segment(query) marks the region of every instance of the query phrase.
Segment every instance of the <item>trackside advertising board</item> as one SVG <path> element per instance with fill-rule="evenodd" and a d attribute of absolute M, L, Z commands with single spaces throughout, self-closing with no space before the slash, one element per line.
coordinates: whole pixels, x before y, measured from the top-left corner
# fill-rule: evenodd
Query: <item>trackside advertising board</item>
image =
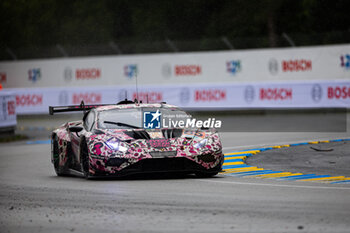
<path fill-rule="evenodd" d="M 0 91 L 0 128 L 9 127 L 15 126 L 17 124 L 16 117 L 16 96 L 14 92 L 2 91 Z"/>
<path fill-rule="evenodd" d="M 242 109 L 257 108 L 325 108 L 330 107 L 345 108 L 349 108 L 350 104 L 350 82 L 343 80 L 330 82 L 328 81 L 306 82 L 256 83 L 216 85 L 193 85 L 153 86 L 139 86 L 137 95 L 135 88 L 131 86 L 119 87 L 121 86 L 109 87 L 63 88 L 11 89 L 16 95 L 17 114 L 48 113 L 48 106 L 73 105 L 79 105 L 82 99 L 87 104 L 112 104 L 117 102 L 126 98 L 133 99 L 138 98 L 145 103 L 162 102 L 164 101 L 184 108 L 193 110 L 208 109 L 231 109 L 238 108 Z"/>
<path fill-rule="evenodd" d="M 92 57 L 0 62 L 0 81 L 5 89 L 16 91 L 17 114 L 45 113 L 48 105 L 78 104 L 83 98 L 86 103 L 115 103 L 126 96 L 133 99 L 137 97 L 135 93 L 136 76 L 139 87 L 138 97 L 144 101 L 155 102 L 163 101 L 188 108 L 307 108 L 330 107 L 349 107 L 350 63 L 350 44 L 343 45 L 272 49 L 245 50 L 234 51 L 182 53 L 143 55 L 129 55 Z"/>

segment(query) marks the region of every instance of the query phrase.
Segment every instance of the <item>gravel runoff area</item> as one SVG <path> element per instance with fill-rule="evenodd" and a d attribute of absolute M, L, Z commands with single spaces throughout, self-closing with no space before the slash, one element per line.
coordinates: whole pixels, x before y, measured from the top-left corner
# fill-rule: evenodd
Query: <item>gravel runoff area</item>
<path fill-rule="evenodd" d="M 350 176 L 350 141 L 342 141 L 340 142 L 335 142 L 303 145 L 269 150 L 261 152 L 256 155 L 252 156 L 247 159 L 247 164 L 257 166 L 265 169 L 269 169 L 279 171 L 309 173 L 314 173 L 320 175 L 343 176 Z"/>

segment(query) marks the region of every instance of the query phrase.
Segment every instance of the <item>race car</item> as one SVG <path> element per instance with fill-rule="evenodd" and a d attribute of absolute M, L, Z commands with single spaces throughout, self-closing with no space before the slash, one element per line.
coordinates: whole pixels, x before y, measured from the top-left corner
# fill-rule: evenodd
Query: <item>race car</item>
<path fill-rule="evenodd" d="M 57 176 L 72 175 L 82 176 L 88 179 L 96 177 L 118 177 L 138 173 L 177 172 L 183 174 L 194 174 L 199 177 L 213 177 L 221 171 L 224 158 L 222 151 L 222 146 L 217 129 L 200 127 L 169 127 L 165 121 L 168 116 L 168 122 L 174 122 L 174 117 L 179 121 L 187 121 L 191 123 L 192 116 L 175 106 L 164 103 L 139 103 L 135 101 L 125 100 L 118 103 L 119 104 L 87 106 L 83 104 L 75 106 L 49 106 L 50 115 L 60 112 L 84 111 L 82 120 L 65 123 L 51 133 L 51 159 Z"/>

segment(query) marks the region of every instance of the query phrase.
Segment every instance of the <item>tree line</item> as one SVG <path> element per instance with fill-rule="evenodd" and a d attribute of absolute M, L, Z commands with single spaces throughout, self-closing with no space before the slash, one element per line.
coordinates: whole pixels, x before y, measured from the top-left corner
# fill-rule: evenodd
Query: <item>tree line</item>
<path fill-rule="evenodd" d="M 114 41 L 151 41 L 168 39 L 175 40 L 188 40 L 204 38 L 213 38 L 225 36 L 229 38 L 268 37 L 270 47 L 279 46 L 276 37 L 284 33 L 293 33 L 308 34 L 337 31 L 350 31 L 350 1 L 346 0 L 211 0 L 74 0 L 1 0 L 0 5 L 0 33 L 1 47 L 15 48 L 37 46 L 99 44 Z"/>

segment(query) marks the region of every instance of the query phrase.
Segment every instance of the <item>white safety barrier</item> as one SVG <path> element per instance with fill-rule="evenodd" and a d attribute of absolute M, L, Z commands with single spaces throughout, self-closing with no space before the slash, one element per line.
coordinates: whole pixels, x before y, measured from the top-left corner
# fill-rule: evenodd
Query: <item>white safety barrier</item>
<path fill-rule="evenodd" d="M 242 109 L 265 108 L 350 108 L 350 81 L 344 80 L 337 80 L 335 81 L 283 82 L 250 83 L 207 85 L 209 84 L 193 85 L 166 85 L 150 86 L 144 85 L 139 87 L 137 94 L 135 86 L 86 87 L 82 88 L 73 87 L 67 88 L 23 88 L 11 89 L 16 95 L 17 114 L 23 114 L 48 113 L 48 106 L 79 105 L 82 100 L 87 104 L 112 104 L 117 102 L 126 98 L 131 99 L 137 98 L 145 102 L 165 102 L 189 109 L 229 109 L 238 108 Z"/>
<path fill-rule="evenodd" d="M 59 87 L 93 87 L 106 85 L 117 86 L 134 85 L 136 74 L 139 85 L 175 85 L 180 83 L 184 85 L 195 84 L 215 84 L 219 83 L 223 85 L 264 82 L 299 81 L 299 82 L 316 80 L 350 80 L 350 44 L 343 45 L 320 46 L 293 48 L 221 51 L 211 52 L 202 52 L 140 55 L 102 56 L 96 57 L 51 59 L 5 62 L 0 62 L 0 80 L 4 88 L 36 88 Z"/>
<path fill-rule="evenodd" d="M 132 99 L 137 98 L 147 102 L 158 102 L 165 101 L 188 109 L 209 108 L 248 108 L 350 108 L 350 44 L 339 45 L 273 49 L 181 53 L 142 55 L 102 56 L 98 57 L 68 58 L 4 62 L 0 62 L 0 81 L 5 89 L 16 92 L 17 114 L 47 113 L 49 106 L 80 104 L 82 99 L 87 104 L 115 103 L 125 98 Z M 136 76 L 139 87 L 139 93 L 135 92 Z"/>
<path fill-rule="evenodd" d="M 3 91 L 0 91 L 0 128 L 2 128 L 15 127 L 17 123 L 16 118 L 16 96 L 14 92 L 5 91 L 1 90 Z"/>

